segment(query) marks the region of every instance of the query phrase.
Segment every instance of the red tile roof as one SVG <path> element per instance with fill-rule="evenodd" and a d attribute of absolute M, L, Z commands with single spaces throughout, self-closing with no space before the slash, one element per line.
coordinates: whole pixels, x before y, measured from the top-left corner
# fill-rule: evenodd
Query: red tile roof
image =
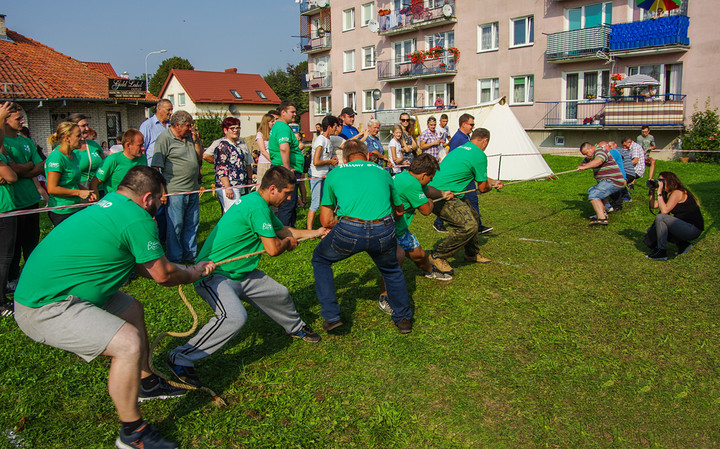
<path fill-rule="evenodd" d="M 108 77 L 113 78 L 119 78 L 111 64 L 107 62 L 82 62 L 87 65 L 87 66 L 105 73 Z"/>
<path fill-rule="evenodd" d="M 259 104 L 276 105 L 280 103 L 280 99 L 260 75 L 256 74 L 243 74 L 231 72 L 217 72 L 173 69 L 169 75 L 161 91 L 160 97 L 162 97 L 172 77 L 176 77 L 194 103 L 222 103 L 245 104 Z M 238 99 L 231 93 L 231 89 L 236 90 L 243 99 Z M 258 95 L 257 91 L 262 92 L 267 98 L 263 99 Z"/>
<path fill-rule="evenodd" d="M 7 35 L 13 42 L 0 40 L 0 97 L 14 99 L 109 99 L 107 74 L 89 66 L 84 63 L 13 31 L 7 29 Z M 157 101 L 156 97 L 146 93 L 146 100 Z"/>

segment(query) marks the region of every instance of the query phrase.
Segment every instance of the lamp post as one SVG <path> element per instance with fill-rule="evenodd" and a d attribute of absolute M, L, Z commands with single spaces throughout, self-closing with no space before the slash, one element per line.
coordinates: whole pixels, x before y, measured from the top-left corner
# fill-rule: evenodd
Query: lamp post
<path fill-rule="evenodd" d="M 148 73 L 148 57 L 153 54 L 155 54 L 164 53 L 168 51 L 164 49 L 165 50 L 153 51 L 151 52 L 146 55 L 145 60 L 145 74 L 146 88 L 146 92 L 149 92 Z"/>

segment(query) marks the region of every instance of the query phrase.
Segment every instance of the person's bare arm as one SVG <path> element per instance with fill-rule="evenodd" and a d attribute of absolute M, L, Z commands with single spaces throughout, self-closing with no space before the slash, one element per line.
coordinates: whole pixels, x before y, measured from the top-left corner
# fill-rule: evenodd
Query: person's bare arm
<path fill-rule="evenodd" d="M 669 196 L 667 201 L 665 201 L 663 195 L 661 194 L 662 188 L 658 192 L 658 197 L 657 201 L 660 212 L 664 214 L 669 214 L 681 200 L 684 194 L 684 192 L 677 190 L 673 191 Z"/>
<path fill-rule="evenodd" d="M 281 157 L 282 165 L 286 168 L 290 170 L 292 170 L 292 168 L 290 164 L 290 144 L 286 142 L 279 145 L 279 148 Z"/>
<path fill-rule="evenodd" d="M 320 210 L 320 221 L 321 225 L 325 228 L 330 229 L 337 224 L 338 221 L 336 217 L 333 209 L 329 206 L 325 205 L 321 205 Z"/>
<path fill-rule="evenodd" d="M 196 282 L 202 276 L 208 276 L 215 268 L 215 262 L 200 262 L 194 265 L 186 267 L 172 263 L 164 256 L 159 258 L 142 264 L 136 265 L 136 272 L 141 276 L 153 279 L 159 284 L 163 286 L 168 287 Z"/>
<path fill-rule="evenodd" d="M 60 174 L 61 173 L 52 171 L 47 173 L 47 190 L 48 194 L 65 197 L 79 197 L 84 200 L 94 201 L 94 193 L 92 190 L 82 189 L 70 189 L 59 186 Z"/>
<path fill-rule="evenodd" d="M 265 146 L 265 142 L 263 138 L 256 138 L 256 143 L 261 154 L 269 161 L 271 160 L 269 153 L 266 147 Z"/>
<path fill-rule="evenodd" d="M 286 251 L 292 251 L 297 245 L 297 240 L 291 236 L 287 236 L 283 238 L 276 237 L 270 238 L 261 236 L 263 247 L 267 254 L 273 257 L 281 254 Z"/>
<path fill-rule="evenodd" d="M 584 163 L 577 167 L 577 170 L 582 170 L 591 169 L 599 167 L 603 164 L 603 160 L 599 158 L 593 158 L 592 160 L 586 163 Z"/>
<path fill-rule="evenodd" d="M 12 184 L 16 182 L 18 178 L 17 174 L 4 162 L 0 161 L 0 184 Z"/>

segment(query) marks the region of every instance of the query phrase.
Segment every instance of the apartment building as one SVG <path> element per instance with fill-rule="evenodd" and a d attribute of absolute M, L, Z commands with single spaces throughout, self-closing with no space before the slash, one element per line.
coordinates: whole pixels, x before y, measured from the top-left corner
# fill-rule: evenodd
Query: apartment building
<path fill-rule="evenodd" d="M 650 123 L 661 147 L 677 147 L 677 138 L 697 106 L 702 109 L 709 98 L 711 107 L 720 106 L 720 87 L 712 75 L 718 61 L 718 33 L 712 31 L 720 16 L 711 0 L 682 0 L 681 8 L 659 15 L 635 7 L 636 0 L 504 0 L 300 0 L 301 50 L 308 55 L 309 71 L 303 85 L 310 96 L 310 121 L 317 121 L 328 112 L 338 114 L 343 107 L 352 106 L 358 113 L 357 123 L 376 116 L 387 126 L 396 121 L 399 111 L 448 105 L 453 98 L 459 108 L 505 97 L 529 134 L 540 147 L 575 147 L 580 141 L 634 135 L 641 124 Z M 613 89 L 618 77 L 645 73 L 660 82 L 650 92 L 646 89 Z"/>

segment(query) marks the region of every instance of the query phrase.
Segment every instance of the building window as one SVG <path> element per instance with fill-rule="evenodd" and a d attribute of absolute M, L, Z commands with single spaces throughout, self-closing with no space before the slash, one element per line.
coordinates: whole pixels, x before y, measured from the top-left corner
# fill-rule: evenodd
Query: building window
<path fill-rule="evenodd" d="M 256 92 L 259 97 L 263 100 L 267 100 L 267 98 L 265 94 L 261 91 L 257 90 Z"/>
<path fill-rule="evenodd" d="M 478 81 L 478 102 L 483 103 L 490 102 L 499 99 L 499 78 L 492 78 L 490 79 L 482 79 Z"/>
<path fill-rule="evenodd" d="M 532 45 L 534 42 L 534 20 L 533 16 L 525 16 L 527 17 L 516 18 L 511 20 L 510 35 L 511 48 L 515 47 Z"/>
<path fill-rule="evenodd" d="M 344 107 L 349 107 L 353 109 L 354 110 L 356 110 L 356 93 L 354 92 L 345 92 L 344 95 Z"/>
<path fill-rule="evenodd" d="M 373 90 L 364 90 L 363 93 L 363 112 L 374 112 L 377 108 L 377 102 L 373 96 Z"/>
<path fill-rule="evenodd" d="M 331 96 L 319 96 L 315 98 L 315 116 L 328 115 L 331 111 L 331 106 L 330 108 L 331 100 Z"/>
<path fill-rule="evenodd" d="M 478 52 L 491 51 L 499 49 L 498 22 L 496 22 L 478 26 Z"/>
<path fill-rule="evenodd" d="M 343 11 L 343 31 L 347 31 L 355 29 L 355 8 L 351 8 Z"/>
<path fill-rule="evenodd" d="M 444 32 L 424 36 L 428 49 L 438 46 L 438 47 L 445 48 L 454 47 L 454 31 Z"/>
<path fill-rule="evenodd" d="M 168 95 L 167 98 L 170 102 L 171 104 L 175 105 L 174 99 L 174 95 Z"/>
<path fill-rule="evenodd" d="M 237 90 L 234 89 L 230 89 L 230 93 L 234 96 L 233 97 L 241 101 L 242 97 Z"/>
<path fill-rule="evenodd" d="M 375 68 L 376 64 L 375 51 L 374 45 L 369 47 L 362 47 L 362 69 L 368 69 Z"/>
<path fill-rule="evenodd" d="M 404 87 L 402 88 L 397 88 L 393 89 L 393 109 L 408 108 L 416 108 L 416 87 Z"/>
<path fill-rule="evenodd" d="M 393 0 L 393 7 L 394 7 L 393 11 L 398 12 L 402 9 L 403 9 L 410 6 L 411 2 L 411 0 Z"/>
<path fill-rule="evenodd" d="M 324 78 L 328 76 L 328 71 L 330 66 L 329 61 L 329 56 L 322 56 L 324 57 L 319 57 L 315 59 L 313 75 L 313 78 Z"/>
<path fill-rule="evenodd" d="M 432 84 L 426 85 L 427 98 L 425 106 L 429 107 L 433 107 L 438 97 L 442 99 L 443 105 L 449 105 L 449 98 L 451 95 L 449 91 L 449 85 L 444 83 L 440 84 Z"/>
<path fill-rule="evenodd" d="M 344 52 L 344 64 L 343 68 L 344 72 L 354 72 L 355 70 L 355 50 L 349 50 Z"/>
<path fill-rule="evenodd" d="M 185 106 L 185 94 L 183 93 L 179 93 L 178 96 L 178 106 Z"/>
<path fill-rule="evenodd" d="M 375 7 L 374 2 L 370 2 L 362 5 L 361 10 L 361 26 L 366 27 L 369 21 L 374 18 L 375 14 Z"/>
<path fill-rule="evenodd" d="M 517 76 L 512 78 L 513 92 L 511 104 L 517 105 L 528 104 L 532 104 L 534 100 L 534 75 L 526 75 L 524 76 Z"/>
<path fill-rule="evenodd" d="M 608 25 L 612 23 L 612 2 L 603 2 L 565 10 L 566 18 L 566 29 L 571 31 L 581 29 L 596 27 L 603 25 Z"/>

